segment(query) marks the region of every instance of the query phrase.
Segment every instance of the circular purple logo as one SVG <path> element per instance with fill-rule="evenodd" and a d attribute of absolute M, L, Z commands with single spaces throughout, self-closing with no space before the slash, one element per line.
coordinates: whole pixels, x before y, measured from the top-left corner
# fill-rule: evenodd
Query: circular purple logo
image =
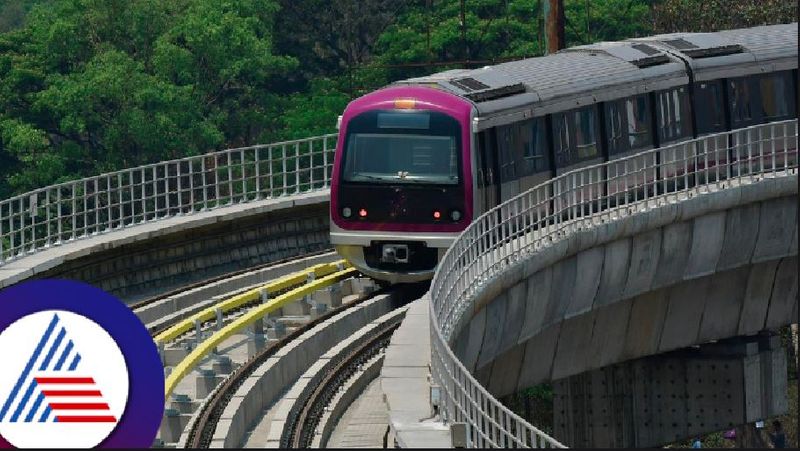
<path fill-rule="evenodd" d="M 0 291 L 0 348 L 3 358 L 3 370 L 0 374 L 0 447 L 75 448 L 99 447 L 106 448 L 146 448 L 151 446 L 160 426 L 164 405 L 164 385 L 163 370 L 157 349 L 146 328 L 127 306 L 110 294 L 84 283 L 64 280 L 38 280 L 19 284 Z"/>

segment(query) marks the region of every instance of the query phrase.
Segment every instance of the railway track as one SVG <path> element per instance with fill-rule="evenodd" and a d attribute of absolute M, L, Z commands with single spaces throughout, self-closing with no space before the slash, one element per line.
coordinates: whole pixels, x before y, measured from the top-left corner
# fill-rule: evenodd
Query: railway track
<path fill-rule="evenodd" d="M 231 379 L 248 370 L 252 364 L 272 355 L 284 345 L 332 315 L 359 304 L 370 296 L 362 296 L 354 301 L 350 291 L 368 289 L 363 283 L 354 281 L 339 287 L 338 299 L 342 299 L 343 305 L 315 319 L 312 294 L 337 282 L 357 276 L 357 272 L 330 252 L 316 252 L 205 280 L 131 305 L 132 309 L 146 322 L 151 335 L 158 346 L 165 368 L 166 385 L 165 402 L 169 408 L 172 390 L 180 389 L 181 395 L 172 400 L 173 408 L 175 399 L 189 400 L 190 410 L 181 410 L 182 414 L 197 412 L 197 406 L 214 405 L 208 402 L 211 395 L 224 391 L 219 389 L 232 386 Z M 224 381 L 208 394 L 195 392 L 193 383 L 180 381 L 196 368 L 202 374 L 207 371 L 202 369 L 226 358 L 229 366 L 236 371 L 230 375 L 217 371 L 215 378 Z M 271 326 L 272 338 L 267 338 L 265 326 L 255 349 L 257 355 L 247 360 L 253 353 L 250 342 L 258 339 L 246 328 L 248 323 L 261 322 L 263 317 Z M 178 439 L 173 430 L 166 434 L 162 427 L 161 441 L 164 445 L 177 443 Z M 169 317 L 159 317 L 151 311 L 142 315 L 147 309 L 164 310 L 170 313 Z M 176 362 L 175 351 L 185 350 L 184 355 Z M 247 355 L 242 355 L 242 345 L 247 345 Z M 169 350 L 171 357 L 169 363 L 164 350 Z M 285 309 L 290 307 L 289 316 L 285 316 Z M 279 334 L 289 334 L 280 340 Z M 272 330 L 281 325 L 280 332 Z M 149 323 L 142 316 L 149 318 Z"/>
<path fill-rule="evenodd" d="M 301 448 L 311 447 L 318 424 L 332 398 L 351 377 L 360 370 L 361 366 L 382 352 L 388 345 L 392 334 L 400 324 L 402 317 L 398 317 L 396 320 L 384 325 L 363 343 L 352 350 L 333 368 L 326 374 L 303 405 L 296 419 L 291 424 L 281 443 L 282 447 Z"/>
<path fill-rule="evenodd" d="M 273 267 L 303 258 L 315 257 L 324 255 L 332 252 L 332 248 L 319 251 L 307 253 L 302 255 L 281 259 L 258 265 L 244 269 L 230 272 L 224 274 L 186 285 L 180 287 L 140 301 L 130 304 L 131 310 L 136 311 L 168 298 L 190 290 L 200 288 L 208 285 L 212 283 L 221 281 L 242 275 Z"/>
<path fill-rule="evenodd" d="M 176 399 L 189 399 L 190 411 L 180 410 L 185 421 L 191 413 L 187 426 L 167 432 L 162 428 L 161 443 L 195 448 L 210 447 L 220 419 L 234 394 L 259 366 L 306 333 L 334 316 L 355 308 L 377 296 L 401 291 L 417 294 L 401 296 L 407 301 L 422 294 L 424 290 L 391 287 L 343 300 L 340 306 L 309 318 L 308 305 L 304 305 L 305 315 L 282 317 L 283 308 L 292 304 L 296 313 L 300 308 L 296 303 L 310 302 L 313 293 L 332 284 L 358 275 L 356 269 L 347 267 L 344 261 L 331 259 L 332 253 L 319 252 L 209 279 L 132 305 L 135 312 L 156 307 L 159 302 L 169 304 L 175 311 L 168 317 L 154 318 L 152 312 L 148 315 L 158 325 L 148 327 L 164 360 L 166 379 L 165 402 L 175 408 Z M 395 328 L 399 325 L 399 320 L 376 331 L 326 373 L 323 381 L 303 403 L 301 413 L 292 417 L 290 438 L 286 445 L 308 446 L 314 438 L 313 432 L 330 399 L 362 364 L 382 352 Z M 206 392 L 194 391 L 194 383 L 180 382 L 196 369 L 202 374 L 209 371 L 202 369 L 223 359 L 227 359 L 229 370 L 215 373 L 218 383 Z M 257 348 L 251 348 L 252 333 L 243 330 L 254 322 L 261 322 L 264 317 L 274 326 L 283 319 L 287 335 L 265 339 Z M 248 275 L 260 271 L 271 271 L 282 265 L 291 265 L 291 273 L 285 268 L 263 282 L 253 283 Z M 355 279 L 342 287 L 355 293 L 364 283 Z M 199 290 L 200 296 L 188 296 L 179 303 L 174 300 L 193 290 Z M 175 361 L 175 350 L 185 349 L 185 355 Z M 241 350 L 242 342 L 249 347 L 244 357 Z M 171 360 L 167 361 L 165 350 L 170 350 Z M 181 394 L 170 401 L 174 390 Z M 213 291 L 205 288 L 214 284 L 218 285 Z M 315 257 L 326 261 L 316 264 Z M 231 282 L 235 277 L 243 277 L 239 281 Z M 302 259 L 307 259 L 303 264 L 297 262 Z"/>
<path fill-rule="evenodd" d="M 191 448 L 208 448 L 222 413 L 236 391 L 248 377 L 252 375 L 254 371 L 268 359 L 274 356 L 279 350 L 298 338 L 305 333 L 324 321 L 349 309 L 354 308 L 374 297 L 388 292 L 391 288 L 385 288 L 363 296 L 356 300 L 332 310 L 298 328 L 280 340 L 263 349 L 237 369 L 211 394 L 208 401 L 200 409 L 200 413 L 196 417 L 196 421 L 190 424 L 187 436 L 186 447 Z"/>

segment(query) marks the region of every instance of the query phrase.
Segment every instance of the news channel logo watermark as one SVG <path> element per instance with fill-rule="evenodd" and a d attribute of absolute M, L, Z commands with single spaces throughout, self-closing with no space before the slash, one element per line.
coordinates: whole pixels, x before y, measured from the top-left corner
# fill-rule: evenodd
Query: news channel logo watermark
<path fill-rule="evenodd" d="M 126 305 L 110 294 L 84 283 L 64 280 L 39 280 L 22 283 L 0 291 L 0 441 L 0 447 L 37 448 L 142 448 L 151 446 L 159 428 L 164 408 L 164 383 L 163 370 L 157 349 L 147 329 Z"/>

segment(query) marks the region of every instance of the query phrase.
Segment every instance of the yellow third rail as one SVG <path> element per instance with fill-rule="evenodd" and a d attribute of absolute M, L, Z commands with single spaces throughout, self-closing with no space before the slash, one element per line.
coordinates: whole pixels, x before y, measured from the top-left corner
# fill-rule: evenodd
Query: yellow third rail
<path fill-rule="evenodd" d="M 165 381 L 165 400 L 171 394 L 178 382 L 215 348 L 223 341 L 271 312 L 314 292 L 355 274 L 358 271 L 343 260 L 312 266 L 305 270 L 282 277 L 260 287 L 238 295 L 206 309 L 164 331 L 154 338 L 157 344 L 162 344 L 175 338 L 192 329 L 196 321 L 204 322 L 216 318 L 216 310 L 229 311 L 260 299 L 262 290 L 271 294 L 308 281 L 309 275 L 314 273 L 314 280 L 269 299 L 266 303 L 259 305 L 220 329 L 199 345 L 176 366 Z"/>

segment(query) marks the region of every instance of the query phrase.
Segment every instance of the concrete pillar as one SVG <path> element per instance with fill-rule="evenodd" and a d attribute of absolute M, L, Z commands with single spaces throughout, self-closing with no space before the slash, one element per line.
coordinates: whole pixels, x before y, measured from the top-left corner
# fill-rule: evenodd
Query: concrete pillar
<path fill-rule="evenodd" d="M 335 284 L 313 293 L 313 300 L 318 304 L 324 304 L 331 309 L 341 306 L 342 298 L 343 296 L 341 287 L 339 284 Z"/>
<path fill-rule="evenodd" d="M 469 448 L 469 441 L 467 424 L 462 422 L 457 422 L 450 425 L 451 439 L 451 444 L 452 448 Z"/>
<path fill-rule="evenodd" d="M 174 409 L 165 409 L 161 425 L 160 432 L 161 440 L 167 443 L 176 443 L 178 442 L 183 431 L 190 418 L 190 415 L 182 414 L 178 411 Z"/>
<path fill-rule="evenodd" d="M 182 361 L 190 352 L 190 347 L 183 345 L 170 345 L 164 348 L 163 357 L 163 362 L 166 367 L 171 367 L 176 365 Z"/>
<path fill-rule="evenodd" d="M 342 294 L 342 296 L 346 296 L 354 294 L 353 285 L 354 278 L 349 278 L 351 279 L 346 279 L 339 282 L 338 284 Z"/>
<path fill-rule="evenodd" d="M 202 399 L 208 396 L 213 390 L 223 379 L 222 377 L 218 377 L 213 370 L 209 370 L 201 370 L 199 375 L 196 378 L 196 392 L 198 399 Z"/>
<path fill-rule="evenodd" d="M 173 394 L 171 403 L 169 408 L 176 410 L 182 414 L 190 414 L 193 412 L 194 406 L 191 399 L 188 395 L 184 394 Z"/>
<path fill-rule="evenodd" d="M 214 373 L 219 374 L 229 374 L 233 371 L 231 358 L 227 356 L 218 356 L 212 364 L 212 369 Z"/>
<path fill-rule="evenodd" d="M 771 350 L 776 343 L 774 338 L 754 336 L 739 338 L 625 362 L 554 381 L 554 436 L 569 447 L 653 447 L 783 414 L 789 409 L 786 397 L 787 377 L 785 353 Z"/>
<path fill-rule="evenodd" d="M 318 303 L 311 308 L 311 319 L 314 320 L 318 318 L 326 313 L 328 309 L 326 304 Z"/>
<path fill-rule="evenodd" d="M 255 320 L 252 324 L 248 326 L 247 330 L 250 334 L 257 335 L 264 335 L 264 322 L 263 318 L 258 318 L 260 319 Z"/>
<path fill-rule="evenodd" d="M 287 332 L 286 327 L 284 323 L 280 321 L 275 321 L 273 327 L 269 329 L 267 335 L 271 339 L 279 340 L 286 336 Z"/>
<path fill-rule="evenodd" d="M 250 358 L 256 355 L 266 346 L 267 342 L 267 334 L 255 334 L 247 341 L 247 347 L 248 357 Z"/>
<path fill-rule="evenodd" d="M 310 306 L 305 300 L 305 298 L 295 301 L 283 306 L 283 313 L 287 316 L 305 316 L 310 314 Z"/>
<path fill-rule="evenodd" d="M 374 280 L 367 278 L 356 278 L 351 280 L 352 290 L 353 294 L 363 295 L 368 294 L 374 292 L 377 288 Z"/>

